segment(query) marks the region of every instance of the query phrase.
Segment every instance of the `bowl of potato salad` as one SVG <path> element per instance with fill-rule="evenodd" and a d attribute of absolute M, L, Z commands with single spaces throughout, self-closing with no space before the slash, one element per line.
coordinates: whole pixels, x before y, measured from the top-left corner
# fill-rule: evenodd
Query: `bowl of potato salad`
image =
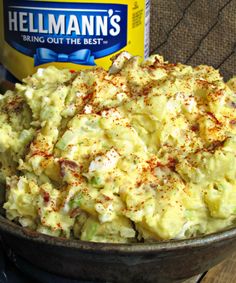
<path fill-rule="evenodd" d="M 109 72 L 99 67 L 77 72 L 65 69 L 61 70 L 54 67 L 42 68 L 0 97 L 0 183 L 2 200 L 2 215 L 0 219 L 0 228 L 3 239 L 14 251 L 43 269 L 72 278 L 113 282 L 178 282 L 208 269 L 228 255 L 236 244 L 236 142 L 236 77 L 226 83 L 214 67 L 202 65 L 196 67 L 180 64 L 171 64 L 158 55 L 153 55 L 144 62 L 124 52 L 114 57 Z"/>

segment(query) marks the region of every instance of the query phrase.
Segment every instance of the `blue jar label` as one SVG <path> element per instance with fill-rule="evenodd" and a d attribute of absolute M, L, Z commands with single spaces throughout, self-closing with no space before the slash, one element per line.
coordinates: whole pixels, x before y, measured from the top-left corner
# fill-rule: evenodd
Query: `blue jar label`
<path fill-rule="evenodd" d="M 7 43 L 16 50 L 28 56 L 34 58 L 34 66 L 38 66 L 44 64 L 54 62 L 68 62 L 83 65 L 96 65 L 94 60 L 107 56 L 121 49 L 127 45 L 127 26 L 128 6 L 123 4 L 79 3 L 44 2 L 40 1 L 24 1 L 10 0 L 4 0 L 4 36 Z"/>

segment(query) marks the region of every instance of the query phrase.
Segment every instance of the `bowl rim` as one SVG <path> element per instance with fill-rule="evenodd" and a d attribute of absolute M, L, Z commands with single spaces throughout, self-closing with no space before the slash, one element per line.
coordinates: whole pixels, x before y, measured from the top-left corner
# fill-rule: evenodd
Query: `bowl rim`
<path fill-rule="evenodd" d="M 174 240 L 146 243 L 107 243 L 83 241 L 76 239 L 70 239 L 59 237 L 55 237 L 47 235 L 42 234 L 38 232 L 30 230 L 19 225 L 11 221 L 0 215 L 0 235 L 3 233 L 11 234 L 13 236 L 30 241 L 41 244 L 52 245 L 56 247 L 66 248 L 80 250 L 84 252 L 91 252 L 103 254 L 105 253 L 125 255 L 130 254 L 128 255 L 142 254 L 146 253 L 151 254 L 155 254 L 159 252 L 168 251 L 175 251 L 184 249 L 203 248 L 213 243 L 222 242 L 236 238 L 236 227 L 232 227 L 226 230 L 221 231 L 206 235 L 188 239 Z"/>

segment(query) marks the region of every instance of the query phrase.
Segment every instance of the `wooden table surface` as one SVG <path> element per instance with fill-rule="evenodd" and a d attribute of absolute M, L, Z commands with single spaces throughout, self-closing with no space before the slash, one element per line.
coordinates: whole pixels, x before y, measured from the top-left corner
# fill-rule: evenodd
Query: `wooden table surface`
<path fill-rule="evenodd" d="M 196 276 L 182 283 L 236 283 L 236 250 L 235 253 L 224 261 L 213 268 L 207 272 L 201 275 Z"/>

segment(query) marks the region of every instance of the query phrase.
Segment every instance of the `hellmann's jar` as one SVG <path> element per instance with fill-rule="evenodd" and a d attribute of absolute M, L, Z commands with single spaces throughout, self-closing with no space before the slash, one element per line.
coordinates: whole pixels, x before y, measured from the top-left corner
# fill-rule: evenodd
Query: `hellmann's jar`
<path fill-rule="evenodd" d="M 49 1 L 13 0 L 0 0 L 0 61 L 2 65 L 1 74 L 2 77 L 9 74 L 19 80 L 34 73 L 37 69 L 51 65 L 61 68 L 68 68 L 72 70 L 77 70 L 91 67 L 92 66 L 101 66 L 107 69 L 111 63 L 110 58 L 125 50 L 132 54 L 145 58 L 149 56 L 149 34 L 150 12 L 150 0 L 66 0 L 62 1 L 54 0 Z"/>

